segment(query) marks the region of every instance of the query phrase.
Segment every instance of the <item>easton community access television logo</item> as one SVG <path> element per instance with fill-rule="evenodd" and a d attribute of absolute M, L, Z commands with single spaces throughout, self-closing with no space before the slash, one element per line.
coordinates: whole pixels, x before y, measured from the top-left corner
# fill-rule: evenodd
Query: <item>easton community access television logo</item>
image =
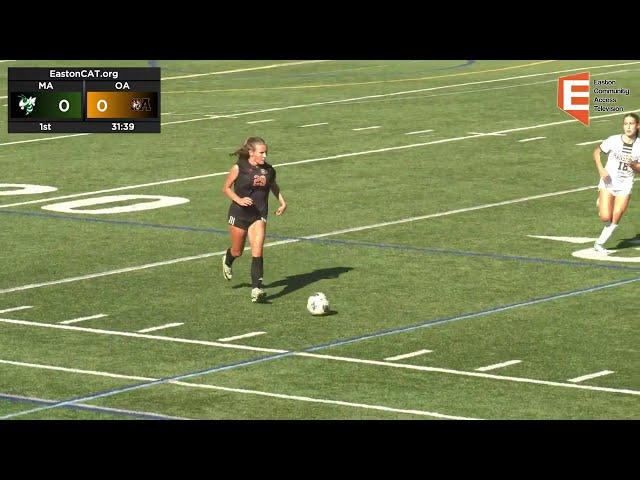
<path fill-rule="evenodd" d="M 575 74 L 558 78 L 557 103 L 558 107 L 585 125 L 589 126 L 589 93 L 590 78 L 588 72 Z"/>

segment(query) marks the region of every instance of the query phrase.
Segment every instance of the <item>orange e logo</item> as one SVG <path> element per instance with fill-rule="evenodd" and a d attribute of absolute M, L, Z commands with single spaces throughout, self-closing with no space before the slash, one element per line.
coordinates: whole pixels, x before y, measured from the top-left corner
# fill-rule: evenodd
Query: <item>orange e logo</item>
<path fill-rule="evenodd" d="M 585 125 L 589 127 L 589 87 L 590 81 L 588 72 L 576 74 L 558 78 L 557 101 L 557 106 L 564 111 Z"/>

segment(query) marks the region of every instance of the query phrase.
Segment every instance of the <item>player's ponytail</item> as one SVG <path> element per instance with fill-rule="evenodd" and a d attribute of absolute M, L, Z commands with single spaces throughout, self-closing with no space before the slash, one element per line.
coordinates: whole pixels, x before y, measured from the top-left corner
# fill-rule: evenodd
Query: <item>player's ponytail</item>
<path fill-rule="evenodd" d="M 248 137 L 240 148 L 229 155 L 232 156 L 237 155 L 240 160 L 245 160 L 249 158 L 249 150 L 255 150 L 257 145 L 266 145 L 266 142 L 262 138 L 258 137 Z"/>

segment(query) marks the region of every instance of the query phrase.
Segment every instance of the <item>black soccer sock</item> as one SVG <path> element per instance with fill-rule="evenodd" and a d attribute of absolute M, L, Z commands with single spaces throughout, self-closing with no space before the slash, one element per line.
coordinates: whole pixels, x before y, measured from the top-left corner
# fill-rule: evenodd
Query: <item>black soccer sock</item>
<path fill-rule="evenodd" d="M 252 288 L 262 288 L 263 272 L 263 257 L 252 257 L 251 272 Z"/>
<path fill-rule="evenodd" d="M 237 257 L 234 257 L 231 253 L 230 247 L 226 252 L 225 257 L 225 264 L 229 267 L 231 267 L 234 261 Z"/>

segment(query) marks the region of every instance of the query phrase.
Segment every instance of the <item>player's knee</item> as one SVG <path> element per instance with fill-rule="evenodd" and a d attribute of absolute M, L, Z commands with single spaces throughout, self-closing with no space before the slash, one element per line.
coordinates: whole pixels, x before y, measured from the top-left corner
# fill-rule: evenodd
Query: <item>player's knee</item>
<path fill-rule="evenodd" d="M 608 222 L 611 221 L 612 217 L 612 215 L 610 215 L 607 213 L 600 212 L 599 215 L 600 220 L 604 222 Z"/>

